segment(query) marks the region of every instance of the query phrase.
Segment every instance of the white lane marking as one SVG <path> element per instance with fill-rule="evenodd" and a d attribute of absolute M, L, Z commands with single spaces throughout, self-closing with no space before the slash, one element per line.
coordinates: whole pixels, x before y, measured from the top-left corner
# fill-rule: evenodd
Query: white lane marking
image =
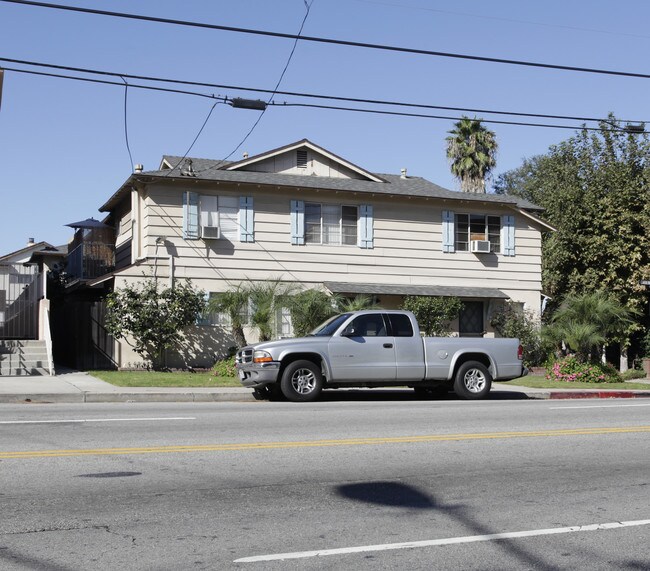
<path fill-rule="evenodd" d="M 604 530 L 638 526 L 650 525 L 650 520 L 638 520 L 636 521 L 617 522 L 535 530 L 460 537 L 441 539 L 353 547 L 266 555 L 256 556 L 237 559 L 233 563 L 243 563 L 305 558 L 368 552 L 439 546 L 506 539 L 562 534 L 580 532 Z"/>
<path fill-rule="evenodd" d="M 552 410 L 571 409 L 577 409 L 600 408 L 614 408 L 637 407 L 646 407 L 650 406 L 650 403 L 646 403 L 642 404 L 627 404 L 605 405 L 595 405 L 573 406 L 564 406 L 548 407 Z"/>
<path fill-rule="evenodd" d="M 146 421 L 165 421 L 192 420 L 196 420 L 196 417 L 153 417 L 151 418 L 119 418 L 97 419 L 67 419 L 45 420 L 24 420 L 4 421 L 0 421 L 0 424 L 39 424 L 62 423 L 79 423 L 102 422 L 123 422 Z"/>

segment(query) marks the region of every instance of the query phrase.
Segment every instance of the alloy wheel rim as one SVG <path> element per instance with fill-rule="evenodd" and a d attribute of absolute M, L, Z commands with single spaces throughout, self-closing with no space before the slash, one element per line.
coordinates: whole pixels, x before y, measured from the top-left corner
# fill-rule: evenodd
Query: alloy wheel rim
<path fill-rule="evenodd" d="M 295 391 L 300 394 L 307 394 L 313 391 L 316 385 L 316 376 L 311 370 L 303 368 L 295 371 L 292 377 L 292 386 Z"/>
<path fill-rule="evenodd" d="M 485 388 L 486 384 L 486 378 L 484 374 L 478 369 L 469 369 L 465 375 L 465 386 L 467 390 L 473 393 L 479 393 Z"/>

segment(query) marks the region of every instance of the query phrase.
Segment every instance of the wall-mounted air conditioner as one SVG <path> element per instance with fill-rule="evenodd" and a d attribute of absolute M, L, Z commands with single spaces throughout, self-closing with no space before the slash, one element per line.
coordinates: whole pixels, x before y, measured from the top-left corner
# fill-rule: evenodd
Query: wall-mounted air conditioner
<path fill-rule="evenodd" d="M 490 245 L 491 247 L 490 241 L 486 240 L 471 240 L 470 243 L 470 252 L 475 253 L 490 253 Z"/>
<path fill-rule="evenodd" d="M 201 226 L 201 237 L 204 239 L 220 239 L 220 226 Z"/>

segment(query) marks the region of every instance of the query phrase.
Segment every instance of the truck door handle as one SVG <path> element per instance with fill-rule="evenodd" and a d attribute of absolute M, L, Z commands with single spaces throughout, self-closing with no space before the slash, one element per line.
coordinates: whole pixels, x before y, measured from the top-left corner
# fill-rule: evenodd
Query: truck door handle
<path fill-rule="evenodd" d="M 384 342 L 383 347 L 388 349 L 389 348 L 393 348 L 393 344 L 391 343 L 385 343 Z"/>

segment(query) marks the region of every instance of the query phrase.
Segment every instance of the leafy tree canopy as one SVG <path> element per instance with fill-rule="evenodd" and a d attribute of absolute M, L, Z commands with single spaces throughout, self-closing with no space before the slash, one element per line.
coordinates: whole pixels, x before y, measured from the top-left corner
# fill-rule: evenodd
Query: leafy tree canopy
<path fill-rule="evenodd" d="M 627 133 L 611 114 L 609 120 L 600 123 L 601 131 L 595 133 L 583 130 L 564 142 L 550 148 L 547 154 L 527 159 L 521 167 L 499 176 L 495 184 L 495 192 L 524 198 L 546 209 L 542 216 L 558 230 L 545 235 L 543 245 L 543 290 L 554 299 L 556 307 L 568 294 L 580 294 L 604 290 L 611 294 L 631 312 L 641 310 L 647 302 L 647 293 L 640 280 L 650 278 L 650 143 L 647 136 Z M 620 337 L 627 338 L 640 325 L 632 320 Z"/>
<path fill-rule="evenodd" d="M 449 336 L 451 332 L 450 322 L 457 318 L 463 306 L 462 301 L 456 297 L 407 296 L 406 295 L 402 305 L 403 309 L 410 311 L 415 315 L 421 330 L 427 336 Z"/>
<path fill-rule="evenodd" d="M 204 309 L 205 303 L 202 291 L 194 289 L 190 282 L 178 283 L 172 288 L 161 288 L 156 279 L 148 279 L 134 285 L 127 285 L 109 294 L 107 298 L 107 308 L 106 329 L 117 339 L 125 339 L 135 350 L 140 355 L 157 369 L 163 365 L 164 350 L 178 344 L 181 339 L 183 330 L 189 326 L 195 324 Z"/>

